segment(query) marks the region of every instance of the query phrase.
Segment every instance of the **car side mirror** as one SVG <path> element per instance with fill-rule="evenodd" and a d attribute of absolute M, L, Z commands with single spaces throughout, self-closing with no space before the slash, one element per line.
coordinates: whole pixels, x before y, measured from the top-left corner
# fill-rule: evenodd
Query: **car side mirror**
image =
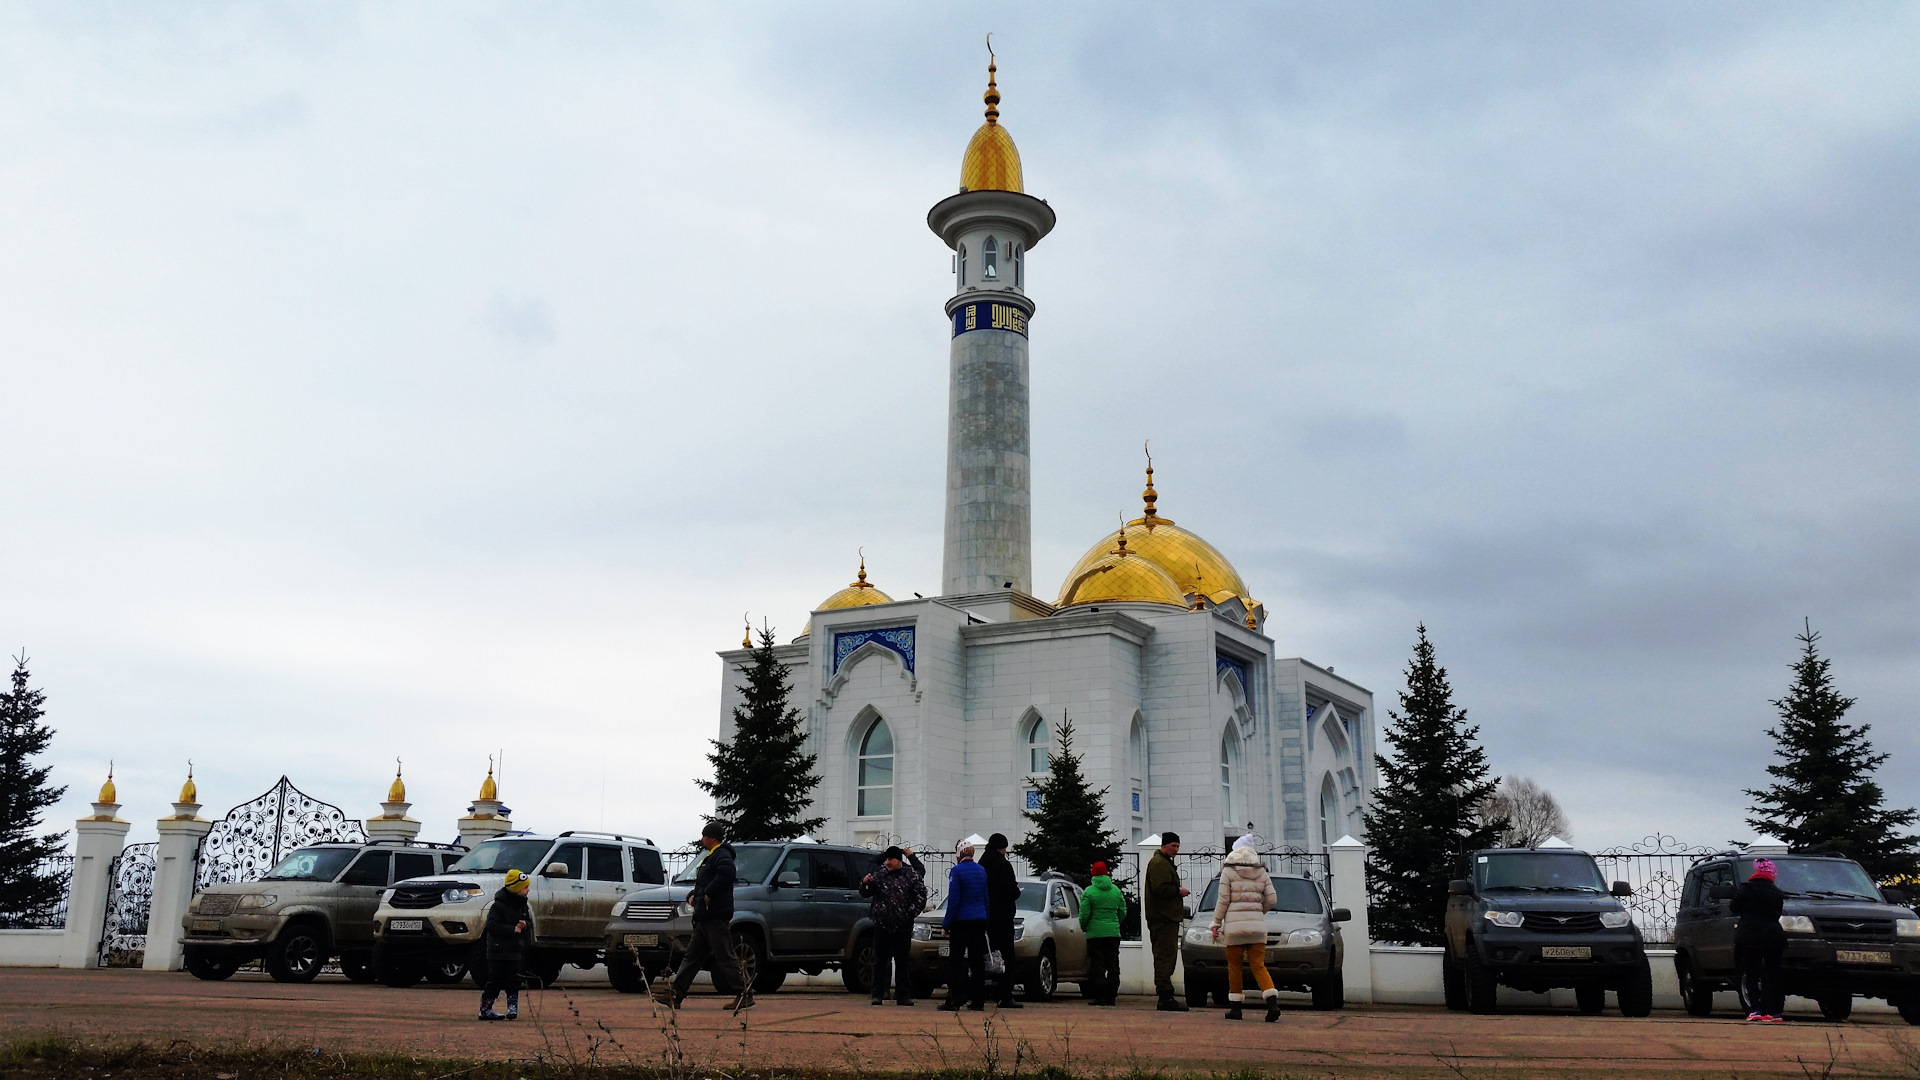
<path fill-rule="evenodd" d="M 1907 906 L 1910 902 L 1908 894 L 1904 890 L 1894 887 L 1882 887 L 1880 891 L 1888 903 L 1900 906 Z"/>
<path fill-rule="evenodd" d="M 569 876 L 569 864 L 562 862 L 551 862 L 544 867 L 543 876 L 563 878 Z"/>
<path fill-rule="evenodd" d="M 1068 908 L 1064 906 L 1055 906 L 1050 913 L 1052 918 L 1056 920 L 1062 920 L 1070 917 L 1070 913 Z"/>
<path fill-rule="evenodd" d="M 1448 882 L 1448 894 L 1454 896 L 1467 896 L 1472 894 L 1472 885 L 1469 879 L 1455 879 Z"/>
<path fill-rule="evenodd" d="M 1194 908 L 1190 905 L 1183 905 L 1183 918 L 1190 919 L 1194 917 Z"/>
<path fill-rule="evenodd" d="M 1333 908 L 1329 914 L 1329 918 L 1331 922 L 1347 922 L 1352 920 L 1352 912 L 1346 908 Z"/>
<path fill-rule="evenodd" d="M 1709 891 L 1709 898 L 1716 901 L 1724 901 L 1731 900 L 1736 892 L 1734 884 L 1723 882 L 1712 886 Z"/>
<path fill-rule="evenodd" d="M 797 871 L 787 871 L 778 875 L 774 881 L 775 887 L 799 887 L 801 882 Z"/>
<path fill-rule="evenodd" d="M 1634 895 L 1634 890 L 1629 883 L 1622 881 L 1616 881 L 1612 883 L 1610 892 L 1614 897 L 1625 898 L 1630 897 Z"/>

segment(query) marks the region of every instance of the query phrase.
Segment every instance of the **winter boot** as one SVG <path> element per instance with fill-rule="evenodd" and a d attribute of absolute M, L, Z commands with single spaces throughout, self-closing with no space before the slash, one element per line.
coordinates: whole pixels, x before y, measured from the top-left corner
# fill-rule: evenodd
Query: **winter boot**
<path fill-rule="evenodd" d="M 1243 1019 L 1242 1008 L 1242 996 L 1238 994 L 1230 994 L 1228 998 L 1228 1007 L 1223 1019 L 1237 1021 Z"/>
<path fill-rule="evenodd" d="M 504 1015 L 505 1020 L 517 1020 L 519 991 L 510 989 L 506 994 L 506 1001 L 507 1009 Z"/>
<path fill-rule="evenodd" d="M 1277 989 L 1269 989 L 1264 992 L 1267 1011 L 1264 1022 L 1272 1023 L 1277 1021 L 1280 1016 L 1280 1004 Z"/>
<path fill-rule="evenodd" d="M 1170 994 L 1164 994 L 1159 997 L 1156 1007 L 1156 1011 L 1182 1012 L 1190 1011 L 1187 1005 L 1178 1001 Z"/>

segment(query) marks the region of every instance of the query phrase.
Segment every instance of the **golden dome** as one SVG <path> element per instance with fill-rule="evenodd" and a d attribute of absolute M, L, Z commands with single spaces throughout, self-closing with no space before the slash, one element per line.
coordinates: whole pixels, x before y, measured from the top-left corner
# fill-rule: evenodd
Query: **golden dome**
<path fill-rule="evenodd" d="M 490 764 L 488 773 L 479 791 L 478 800 L 497 801 L 497 786 L 493 773 L 493 768 Z"/>
<path fill-rule="evenodd" d="M 1162 604 L 1180 608 L 1188 607 L 1183 591 L 1172 577 L 1156 564 L 1129 549 L 1127 533 L 1123 528 L 1119 534 L 1116 546 L 1104 555 L 1090 562 L 1085 560 L 1069 576 L 1056 603 L 1056 607 L 1102 602 L 1138 602 Z"/>
<path fill-rule="evenodd" d="M 1250 610 L 1254 605 L 1240 576 L 1225 556 L 1205 540 L 1158 514 L 1149 458 L 1146 487 L 1143 493 L 1144 515 L 1127 523 L 1127 538 L 1130 551 L 1160 568 L 1173 580 L 1182 596 L 1196 595 L 1218 605 L 1239 597 Z M 1068 573 L 1062 596 L 1092 567 L 1107 558 L 1120 534 L 1108 534 L 1090 549 Z"/>
<path fill-rule="evenodd" d="M 396 766 L 396 775 L 390 787 L 386 801 L 392 803 L 406 802 L 406 790 L 401 775 L 401 770 L 398 760 Z"/>
<path fill-rule="evenodd" d="M 858 575 L 855 581 L 831 595 L 813 610 L 819 611 L 845 609 L 894 602 L 893 598 L 867 581 L 863 553 L 860 558 Z M 798 637 L 810 636 L 811 626 L 810 619 Z"/>
<path fill-rule="evenodd" d="M 180 792 L 177 802 L 184 803 L 197 803 L 197 786 L 194 781 L 191 761 L 189 767 L 189 775 Z"/>
<path fill-rule="evenodd" d="M 983 97 L 986 104 L 985 121 L 970 140 L 963 159 L 960 186 L 961 192 L 991 190 L 1023 192 L 1022 170 L 1018 151 L 1009 133 L 998 122 L 1000 95 L 995 82 L 996 65 L 990 59 L 988 87 Z"/>
<path fill-rule="evenodd" d="M 113 779 L 113 767 L 110 762 L 109 776 L 101 788 L 96 801 L 103 804 L 112 804 L 117 803 L 117 789 Z"/>

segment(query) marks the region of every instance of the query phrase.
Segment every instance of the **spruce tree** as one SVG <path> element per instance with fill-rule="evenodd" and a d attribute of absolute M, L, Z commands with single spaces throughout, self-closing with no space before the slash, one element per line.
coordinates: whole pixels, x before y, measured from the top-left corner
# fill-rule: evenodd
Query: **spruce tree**
<path fill-rule="evenodd" d="M 1383 733 L 1394 752 L 1377 759 L 1381 782 L 1364 817 L 1371 849 L 1367 861 L 1370 927 L 1376 939 L 1411 945 L 1443 945 L 1448 882 L 1455 876 L 1457 862 L 1466 851 L 1495 846 L 1507 823 L 1504 819 L 1487 820 L 1479 813 L 1496 788 L 1483 748 L 1478 744 L 1478 727 L 1469 726 L 1465 709 L 1455 707 L 1446 670 L 1435 662 L 1433 647 L 1421 623 L 1413 657 L 1406 670 L 1406 688 L 1399 695 L 1400 707 Z"/>
<path fill-rule="evenodd" d="M 1073 752 L 1073 723 L 1066 717 L 1057 731 L 1057 748 L 1050 757 L 1048 775 L 1038 785 L 1040 808 L 1021 812 L 1032 825 L 1025 839 L 1011 849 L 1039 873 L 1052 870 L 1067 874 L 1083 886 L 1090 882 L 1089 868 L 1094 861 L 1117 862 L 1120 840 L 1106 825 L 1105 800 L 1110 788 L 1091 791 L 1080 769 L 1081 757 Z"/>
<path fill-rule="evenodd" d="M 695 781 L 716 800 L 716 819 L 726 824 L 730 841 L 782 841 L 809 834 L 825 822 L 825 817 L 800 817 L 813 803 L 813 792 L 822 778 L 814 771 L 818 755 L 803 752 L 805 741 L 800 712 L 788 705 L 790 669 L 775 659 L 773 631 L 764 628 L 741 671 L 746 677 L 742 704 L 733 710 L 734 738 L 730 744 L 710 739 L 714 750 L 706 756 L 713 768 L 713 779 Z"/>
<path fill-rule="evenodd" d="M 0 694 L 0 926 L 42 926 L 67 889 L 67 875 L 43 873 L 42 861 L 64 851 L 65 832 L 36 835 L 44 812 L 64 795 L 66 788 L 49 786 L 50 767 L 34 767 L 31 760 L 47 748 L 54 732 L 40 721 L 44 713 L 44 692 L 30 688 L 26 655 L 22 653 L 12 674 L 11 690 Z"/>
<path fill-rule="evenodd" d="M 1878 881 L 1914 872 L 1917 838 L 1904 832 L 1920 815 L 1915 809 L 1887 809 L 1884 793 L 1872 776 L 1890 755 L 1875 752 L 1868 736 L 1870 725 L 1849 725 L 1843 719 L 1856 700 L 1837 693 L 1830 672 L 1831 661 L 1817 652 L 1818 635 L 1808 624 L 1796 639 L 1803 644 L 1801 655 L 1792 668 L 1795 678 L 1785 697 L 1772 701 L 1781 718 L 1771 732 L 1779 762 L 1766 768 L 1776 782 L 1763 789 L 1745 791 L 1754 801 L 1747 824 L 1786 843 L 1792 850 L 1814 853 L 1838 851 L 1855 859 Z"/>

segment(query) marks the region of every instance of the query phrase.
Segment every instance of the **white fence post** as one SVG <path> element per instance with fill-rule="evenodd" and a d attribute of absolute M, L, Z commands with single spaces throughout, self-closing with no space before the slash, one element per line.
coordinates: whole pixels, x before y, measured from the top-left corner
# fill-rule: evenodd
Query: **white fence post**
<path fill-rule="evenodd" d="M 76 855 L 70 880 L 68 906 L 59 963 L 63 968 L 89 968 L 97 965 L 99 945 L 104 927 L 107 892 L 111 887 L 109 873 L 114 860 L 122 851 L 131 823 L 116 817 L 119 808 L 110 779 L 101 792 L 102 801 L 92 804 L 93 815 L 75 821 Z"/>
<path fill-rule="evenodd" d="M 1352 919 L 1341 927 L 1344 952 L 1342 972 L 1346 1002 L 1372 1003 L 1372 944 L 1368 917 L 1366 873 L 1366 846 L 1348 834 L 1329 846 L 1330 871 L 1333 879 L 1333 905 L 1349 909 Z"/>
<path fill-rule="evenodd" d="M 173 804 L 174 815 L 157 821 L 159 838 L 143 965 L 144 970 L 171 971 L 182 968 L 182 921 L 193 895 L 200 841 L 212 830 L 213 823 L 199 816 L 194 785 L 190 779 L 181 793 L 182 801 Z"/>

